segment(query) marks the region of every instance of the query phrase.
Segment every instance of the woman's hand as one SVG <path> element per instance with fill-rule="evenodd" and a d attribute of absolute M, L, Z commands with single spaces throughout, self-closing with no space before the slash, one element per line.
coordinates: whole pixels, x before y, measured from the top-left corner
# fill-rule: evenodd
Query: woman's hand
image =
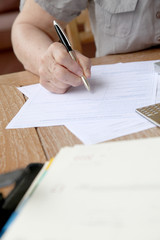
<path fill-rule="evenodd" d="M 41 85 L 43 86 L 50 91 L 56 93 L 65 93 L 71 86 L 76 87 L 82 84 L 81 76 L 83 75 L 87 78 L 89 78 L 91 74 L 91 64 L 90 59 L 81 54 L 77 51 L 75 51 L 77 59 L 77 62 L 74 61 L 69 54 L 66 49 L 61 43 L 57 42 L 51 44 L 48 49 L 42 57 L 40 61 L 39 71 L 40 81 Z"/>

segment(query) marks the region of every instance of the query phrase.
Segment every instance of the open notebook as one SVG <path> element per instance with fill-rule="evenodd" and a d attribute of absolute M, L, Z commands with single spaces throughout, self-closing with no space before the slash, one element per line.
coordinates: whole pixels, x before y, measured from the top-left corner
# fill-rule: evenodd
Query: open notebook
<path fill-rule="evenodd" d="M 61 150 L 50 165 L 47 171 L 43 168 L 23 200 L 20 206 L 17 210 L 19 214 L 5 233 L 1 239 L 5 240 L 80 240 L 96 239 L 107 240 L 105 239 L 114 240 L 120 239 L 127 240 L 149 240 L 160 239 L 160 157 L 159 152 L 160 138 L 155 138 L 106 143 L 97 145 L 88 146 L 80 145 L 73 147 L 67 147 Z"/>

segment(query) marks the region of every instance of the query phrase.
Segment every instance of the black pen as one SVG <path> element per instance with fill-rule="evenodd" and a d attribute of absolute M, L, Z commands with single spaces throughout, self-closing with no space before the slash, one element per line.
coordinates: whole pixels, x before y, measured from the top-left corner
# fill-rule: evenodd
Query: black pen
<path fill-rule="evenodd" d="M 66 48 L 72 59 L 76 61 L 76 56 L 74 50 L 73 50 L 69 41 L 64 32 L 61 28 L 57 23 L 56 21 L 53 21 L 53 24 L 58 35 L 61 42 Z M 84 76 L 81 76 L 82 82 L 83 80 L 84 85 L 89 92 L 90 90 L 90 86 L 87 80 Z"/>

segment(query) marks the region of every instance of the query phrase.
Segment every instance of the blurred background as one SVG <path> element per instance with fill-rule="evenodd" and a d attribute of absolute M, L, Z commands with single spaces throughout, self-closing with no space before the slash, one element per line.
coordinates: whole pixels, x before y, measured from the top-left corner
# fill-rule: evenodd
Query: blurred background
<path fill-rule="evenodd" d="M 18 14 L 19 10 L 19 0 L 0 0 L 0 75 L 10 73 L 19 71 L 23 71 L 24 69 L 22 65 L 17 59 L 13 52 L 11 41 L 11 28 L 13 23 L 15 19 Z"/>

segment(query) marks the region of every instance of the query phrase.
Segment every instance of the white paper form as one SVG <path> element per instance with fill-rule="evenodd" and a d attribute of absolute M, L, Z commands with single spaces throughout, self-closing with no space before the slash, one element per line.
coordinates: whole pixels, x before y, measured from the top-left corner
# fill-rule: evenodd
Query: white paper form
<path fill-rule="evenodd" d="M 71 132 L 77 136 L 80 140 L 86 144 L 92 144 L 112 139 L 118 137 L 133 133 L 140 131 L 145 130 L 149 128 L 155 127 L 155 125 L 151 123 L 142 117 L 137 114 L 136 116 L 135 113 L 129 115 L 128 118 L 122 118 L 121 116 L 121 120 L 114 119 L 114 118 L 111 120 L 107 120 L 103 121 L 99 120 L 99 122 L 91 121 L 85 122 L 78 125 L 75 123 L 70 124 L 66 124 L 66 125 L 70 130 Z M 155 83 L 157 82 L 156 98 L 155 102 L 157 103 L 160 102 L 160 75 L 156 74 L 155 77 L 156 78 Z M 137 67 L 138 71 L 142 70 L 142 72 L 146 70 L 140 64 L 140 66 L 138 62 L 136 66 L 134 66 L 134 62 L 130 64 L 131 67 Z M 147 62 L 148 67 L 151 68 L 150 63 L 152 62 Z M 89 130 L 94 128 L 94 131 Z"/>
<path fill-rule="evenodd" d="M 160 238 L 160 230 L 159 226 L 160 218 L 160 178 L 159 171 L 160 167 L 159 154 L 159 150 L 160 138 L 138 140 L 101 144 L 94 146 L 77 146 L 73 148 L 66 148 L 61 151 L 51 166 L 47 174 L 13 224 L 4 236 L 3 240 L 52 240 L 56 239 L 61 240 L 86 240 L 91 239 L 95 240 L 99 239 L 104 240 L 108 239 L 115 240 L 119 239 L 122 240 L 155 240 Z"/>
<path fill-rule="evenodd" d="M 66 124 L 65 126 L 84 143 L 87 144 L 92 144 L 109 140 L 118 137 L 133 133 L 144 130 L 155 126 L 153 124 L 147 121 L 143 118 L 137 114 L 135 119 L 135 114 L 131 115 L 131 113 L 127 119 L 126 115 L 124 119 L 106 119 L 105 121 L 100 119 L 95 121 L 93 120 L 79 123 L 75 123 L 73 122 L 70 124 Z M 29 98 L 33 96 L 38 85 L 36 84 L 37 85 L 32 85 L 18 88 L 19 90 Z"/>
<path fill-rule="evenodd" d="M 143 118 L 137 114 L 136 119 L 134 116 L 130 115 L 130 117 L 119 120 L 119 119 L 112 119 L 104 120 L 106 121 L 100 119 L 95 122 L 94 120 L 78 123 L 73 123 L 64 125 L 84 143 L 87 144 L 94 144 L 100 142 L 106 141 L 111 139 L 129 134 L 144 130 L 145 130 L 154 126 L 153 124 L 147 121 Z M 23 87 L 18 88 L 19 90 L 29 98 L 33 96 L 38 86 L 36 83 L 35 85 L 31 85 Z"/>
<path fill-rule="evenodd" d="M 107 66 L 93 67 L 91 83 L 92 92 L 88 93 L 83 86 L 70 89 L 65 95 L 59 95 L 48 92 L 47 90 L 40 86 L 35 96 L 27 101 L 17 115 L 8 126 L 7 128 L 20 128 L 40 126 L 59 125 L 66 124 L 72 121 L 81 122 L 92 119 L 109 118 L 118 118 L 134 112 L 136 108 L 155 102 L 155 93 L 157 84 L 154 77 L 154 68 L 150 62 L 150 68 L 143 62 L 139 71 L 136 69 L 138 64 L 139 63 L 129 64 L 127 69 L 125 64 L 116 64 L 115 72 L 111 72 L 110 67 Z M 135 64 L 136 72 L 131 72 Z"/>
<path fill-rule="evenodd" d="M 97 122 L 91 120 L 91 121 L 86 122 L 79 124 L 79 126 L 75 123 L 65 125 L 83 142 L 87 144 L 91 144 L 96 143 L 103 141 L 108 140 L 125 135 L 133 133 L 154 127 L 154 125 L 146 120 L 140 116 L 136 115 L 135 112 L 132 114 L 130 113 L 129 115 L 121 116 L 119 120 L 113 118 L 111 119 L 101 120 L 97 120 Z M 131 62 L 130 67 L 140 67 L 137 71 L 146 71 L 139 63 L 135 66 L 135 64 Z M 125 95 L 129 93 L 126 89 L 125 89 L 123 93 L 120 97 L 122 98 L 127 96 Z M 137 95 L 138 99 L 141 95 L 145 100 L 145 95 L 143 95 L 142 91 L 138 96 L 139 92 L 137 92 Z M 138 87 L 143 89 L 142 85 Z M 94 131 L 89 130 L 94 128 Z M 140 102 L 137 103 L 140 105 Z M 144 82 L 144 86 L 146 86 L 145 84 Z M 118 93 L 116 93 L 117 95 L 118 97 Z M 146 101 L 146 103 L 144 105 L 148 103 Z M 157 81 L 156 79 L 155 84 Z M 134 100 L 137 101 L 137 99 Z M 125 83 L 124 86 L 125 88 Z M 110 98 L 112 97 L 111 95 Z M 153 101 L 148 101 L 151 102 Z"/>
<path fill-rule="evenodd" d="M 69 92 L 64 95 L 58 95 L 50 93 L 44 88 L 40 87 L 38 94 L 41 98 L 40 100 L 37 96 L 34 103 L 46 106 L 46 103 L 51 102 L 56 106 L 56 111 L 61 109 L 61 115 L 62 119 L 53 120 L 53 110 L 51 115 L 49 110 L 49 116 L 44 119 L 44 108 L 41 105 L 38 109 L 40 110 L 38 120 L 36 114 L 30 124 L 28 118 L 22 120 L 21 118 L 25 109 L 22 109 L 15 119 L 16 123 L 19 114 L 20 121 L 23 125 L 21 127 L 46 126 L 64 124 L 84 143 L 91 144 L 111 139 L 135 132 L 144 130 L 148 128 L 154 127 L 154 125 L 144 119 L 135 112 L 136 107 L 144 106 L 155 102 L 157 83 L 157 74 L 154 74 L 154 68 L 153 63 L 156 61 L 151 61 L 147 62 L 141 62 L 133 63 L 96 66 L 92 67 L 92 77 L 91 81 L 92 85 L 92 94 L 88 93 L 83 87 L 70 89 Z M 35 89 L 37 89 L 39 85 L 33 86 L 20 87 L 22 92 L 32 99 L 35 94 Z M 19 122 L 13 125 L 13 121 L 8 127 L 14 128 L 19 126 L 20 128 Z M 31 110 L 28 115 L 33 117 L 34 111 Z M 76 105 L 76 109 L 73 108 L 69 109 L 71 103 L 72 107 Z M 76 118 L 77 108 L 80 115 Z M 74 109 L 74 116 L 71 115 L 71 120 L 70 115 Z M 89 106 L 91 110 L 88 117 Z M 48 106 L 45 110 L 48 111 Z"/>

